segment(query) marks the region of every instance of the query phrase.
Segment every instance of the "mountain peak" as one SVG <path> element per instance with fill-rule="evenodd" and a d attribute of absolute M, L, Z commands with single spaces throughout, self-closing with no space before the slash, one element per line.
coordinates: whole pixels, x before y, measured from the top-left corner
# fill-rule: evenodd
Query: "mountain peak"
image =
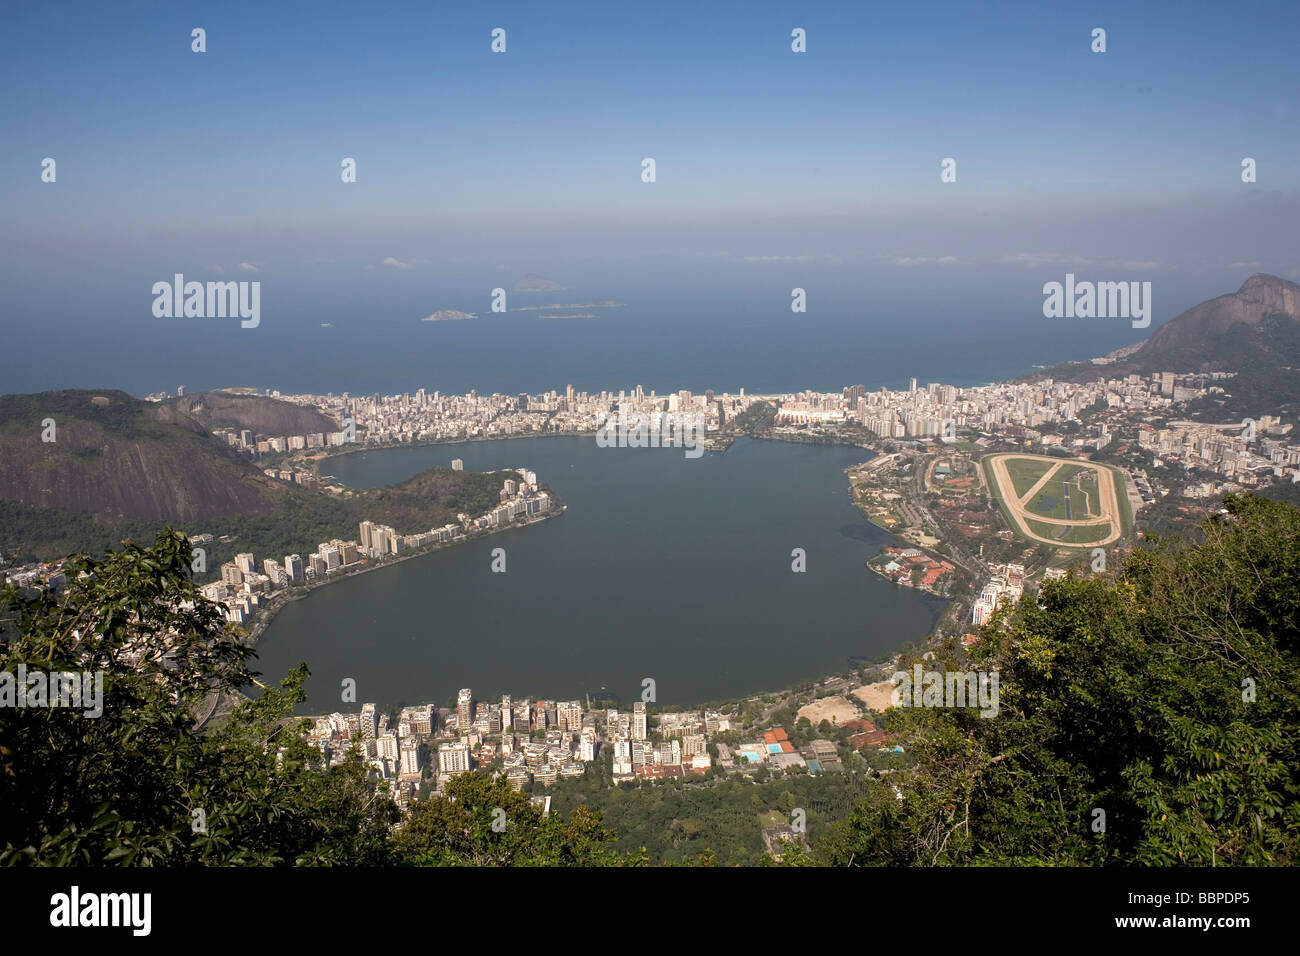
<path fill-rule="evenodd" d="M 1216 343 L 1236 325 L 1257 326 L 1267 315 L 1284 315 L 1300 321 L 1300 285 L 1270 274 L 1257 273 L 1250 276 L 1235 293 L 1225 294 L 1195 306 L 1161 326 L 1147 341 L 1136 357 L 1142 361 L 1153 360 L 1160 356 L 1175 357 L 1185 363 L 1189 371 L 1196 367 L 1191 362 L 1194 357 L 1203 360 L 1221 350 Z"/>
<path fill-rule="evenodd" d="M 1254 273 L 1241 285 L 1236 294 L 1241 295 L 1257 294 L 1262 291 L 1284 290 L 1288 288 L 1295 291 L 1300 291 L 1300 286 L 1294 283 L 1271 274 L 1263 273 Z"/>
<path fill-rule="evenodd" d="M 1300 379 L 1291 370 L 1300 365 L 1300 285 L 1270 274 L 1258 273 L 1251 275 L 1235 293 L 1228 293 L 1197 305 L 1159 327 L 1134 356 L 1129 370 L 1145 373 L 1155 371 L 1197 372 L 1228 371 L 1236 373 L 1218 407 L 1246 415 L 1292 410 L 1300 396 Z"/>
<path fill-rule="evenodd" d="M 1228 417 L 1267 414 L 1295 415 L 1300 405 L 1300 284 L 1266 273 L 1254 273 L 1236 290 L 1199 303 L 1160 326 L 1134 353 L 1124 349 L 1112 354 L 1103 374 L 1110 377 L 1159 372 L 1194 373 L 1225 371 L 1235 373 L 1233 378 L 1220 382 L 1218 393 L 1205 400 L 1198 412 Z M 1095 364 L 1074 363 L 1045 370 L 1041 376 L 1076 381 L 1095 381 L 1100 373 Z"/>

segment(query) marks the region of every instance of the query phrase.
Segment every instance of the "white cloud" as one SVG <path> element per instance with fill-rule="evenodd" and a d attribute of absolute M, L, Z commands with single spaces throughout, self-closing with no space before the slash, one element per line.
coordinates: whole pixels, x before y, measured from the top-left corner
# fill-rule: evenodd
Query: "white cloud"
<path fill-rule="evenodd" d="M 244 272 L 255 273 L 260 271 L 258 267 L 248 262 L 240 262 L 237 267 L 240 271 Z"/>
<path fill-rule="evenodd" d="M 394 257 L 390 256 L 383 259 L 381 264 L 401 270 L 409 270 L 413 268 L 412 264 L 398 259 Z"/>
<path fill-rule="evenodd" d="M 1029 267 L 1039 267 L 1049 265 L 1072 264 L 1090 264 L 1093 260 L 1085 257 L 1071 256 L 1065 256 L 1057 254 L 1037 254 L 1025 252 L 1005 255 L 996 260 L 999 264 L 1019 265 Z"/>
<path fill-rule="evenodd" d="M 720 258 L 727 261 L 750 263 L 775 263 L 779 262 L 802 263 L 822 262 L 837 266 L 843 263 L 843 257 L 825 254 L 783 255 L 761 255 L 737 256 L 727 252 L 717 254 L 705 254 L 705 258 Z"/>
<path fill-rule="evenodd" d="M 908 267 L 912 266 L 931 265 L 949 265 L 956 264 L 959 260 L 953 256 L 944 256 L 940 257 L 895 257 L 890 261 L 895 265 Z"/>
<path fill-rule="evenodd" d="M 1022 252 L 1002 256 L 993 261 L 998 264 L 1022 266 L 1032 268 L 1055 267 L 1066 267 L 1070 269 L 1092 268 L 1111 269 L 1130 271 L 1150 271 L 1166 268 L 1166 264 L 1152 260 L 1138 260 L 1109 257 L 1083 256 L 1054 253 L 1026 253 Z"/>

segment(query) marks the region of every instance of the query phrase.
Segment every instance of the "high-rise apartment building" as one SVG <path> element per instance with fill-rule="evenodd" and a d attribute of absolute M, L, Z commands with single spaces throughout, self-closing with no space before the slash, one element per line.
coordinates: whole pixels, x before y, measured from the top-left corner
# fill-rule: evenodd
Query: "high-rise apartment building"
<path fill-rule="evenodd" d="M 396 761 L 399 756 L 399 737 L 395 734 L 389 733 L 378 736 L 376 743 L 376 755 L 380 758 Z"/>
<path fill-rule="evenodd" d="M 377 724 L 376 705 L 373 703 L 366 703 L 362 706 L 360 718 L 360 731 L 363 740 L 375 740 L 377 731 Z"/>
<path fill-rule="evenodd" d="M 570 731 L 579 731 L 582 727 L 582 706 L 580 701 L 568 701 L 557 704 L 557 721 L 560 729 Z"/>
<path fill-rule="evenodd" d="M 468 746 L 461 744 L 445 744 L 438 750 L 439 774 L 458 774 L 470 771 L 470 752 Z"/>
<path fill-rule="evenodd" d="M 399 744 L 400 774 L 405 775 L 419 774 L 421 770 L 423 752 L 420 742 L 414 738 L 402 738 Z"/>
<path fill-rule="evenodd" d="M 463 733 L 471 727 L 473 721 L 472 700 L 471 689 L 465 688 L 458 691 L 457 706 L 458 730 Z"/>

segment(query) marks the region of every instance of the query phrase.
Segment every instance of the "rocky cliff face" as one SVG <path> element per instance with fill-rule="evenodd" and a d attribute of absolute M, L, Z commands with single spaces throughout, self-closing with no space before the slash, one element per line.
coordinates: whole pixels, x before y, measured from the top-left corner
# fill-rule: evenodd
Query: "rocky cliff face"
<path fill-rule="evenodd" d="M 48 560 L 79 551 L 99 552 L 125 539 L 148 540 L 164 525 L 238 535 L 237 543 L 210 545 L 209 571 L 239 550 L 272 556 L 310 550 L 317 542 L 335 537 L 354 538 L 360 520 L 388 523 L 405 532 L 441 526 L 463 511 L 478 514 L 496 506 L 507 472 L 481 473 L 432 468 L 399 484 L 338 497 L 271 479 L 173 403 L 142 402 L 122 392 L 74 390 L 0 397 L 0 554 L 25 560 Z M 295 435 L 311 421 L 246 417 L 262 400 L 238 408 L 248 424 Z"/>
<path fill-rule="evenodd" d="M 1258 326 L 1265 316 L 1286 316 L 1300 321 L 1300 285 L 1274 276 L 1260 273 L 1253 275 L 1234 293 L 1221 296 L 1195 306 L 1158 328 L 1133 358 L 1138 364 L 1168 356 L 1182 359 L 1197 358 L 1201 364 L 1214 361 L 1217 341 L 1235 325 Z M 1180 368 L 1175 371 L 1192 371 Z"/>
<path fill-rule="evenodd" d="M 275 510 L 279 490 L 253 465 L 210 436 L 204 426 L 168 406 L 143 402 L 117 391 L 65 391 L 0 397 L 0 497 L 36 508 L 59 508 L 89 513 L 106 522 L 135 519 L 186 521 L 233 514 L 267 514 Z"/>
<path fill-rule="evenodd" d="M 1114 361 L 1100 366 L 1087 361 L 1063 364 L 1025 376 L 1024 380 L 1052 379 L 1079 382 L 1168 371 L 1178 373 L 1222 371 L 1236 373 L 1220 385 L 1225 391 L 1188 406 L 1188 416 L 1218 422 L 1268 414 L 1295 417 L 1300 411 L 1300 285 L 1269 274 L 1254 274 L 1236 292 L 1202 302 L 1161 326 L 1132 355 L 1121 349 L 1109 357 Z"/>

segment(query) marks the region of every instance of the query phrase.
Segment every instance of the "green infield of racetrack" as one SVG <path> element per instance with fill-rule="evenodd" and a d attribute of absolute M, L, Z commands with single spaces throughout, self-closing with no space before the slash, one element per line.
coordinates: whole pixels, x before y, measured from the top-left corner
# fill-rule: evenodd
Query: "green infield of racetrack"
<path fill-rule="evenodd" d="M 1042 536 L 1057 541 L 1061 547 L 1085 547 L 1100 541 L 1109 536 L 1111 529 L 1110 525 L 1093 525 L 1059 526 L 1028 520 L 1027 523 L 1031 531 Z"/>
<path fill-rule="evenodd" d="M 1122 535 L 1124 540 L 1131 540 L 1134 532 L 1134 518 L 1128 493 L 1129 481 L 1127 473 L 1120 469 L 1110 468 L 1115 475 L 1117 506 L 1122 528 Z"/>
<path fill-rule="evenodd" d="M 1017 531 L 1018 527 L 1012 517 L 1003 498 L 999 484 L 996 479 L 991 462 L 994 456 L 990 455 L 980 460 L 985 482 L 992 499 L 999 509 L 1007 527 L 1013 531 Z"/>
<path fill-rule="evenodd" d="M 1090 462 L 1085 466 L 1072 463 L 1066 466 L 1074 469 L 1072 475 L 1082 468 L 1110 468 L 1114 475 L 1117 504 L 1122 536 L 1121 542 L 1114 542 L 1106 547 L 1115 547 L 1125 539 L 1131 540 L 1133 529 L 1133 516 L 1127 493 L 1128 479 L 1123 471 L 1103 464 Z M 984 478 L 994 501 L 997 505 L 1007 526 L 1022 539 L 1034 544 L 1042 543 L 1024 537 L 1019 531 L 1019 526 L 1008 511 L 993 471 L 991 461 L 994 455 L 989 455 L 981 460 Z M 1090 526 L 1072 526 L 1059 542 L 1059 546 L 1065 548 L 1085 547 L 1108 536 L 1108 528 L 1104 525 Z M 1017 481 L 1016 465 L 1040 465 L 1036 476 L 1023 487 L 1022 494 L 1050 467 L 1050 463 L 1012 459 L 1006 464 L 1014 485 Z M 1029 520 L 1030 528 L 1045 537 L 1055 540 L 1060 528 Z M 1091 484 L 1091 511 L 1093 517 L 1101 509 L 1095 479 Z M 1022 469 L 1021 474 L 1027 476 L 1031 471 Z"/>
<path fill-rule="evenodd" d="M 1033 486 L 1053 465 L 1051 463 L 1029 459 L 1019 459 L 1013 458 L 1007 461 L 1007 470 L 1012 482 L 1017 497 L 1023 497 Z"/>
<path fill-rule="evenodd" d="M 1067 516 L 1065 502 L 1066 489 L 1053 479 L 1039 491 L 1032 500 L 1025 505 L 1025 510 L 1031 514 L 1041 517 L 1059 519 L 1065 519 L 1071 516 Z"/>
<path fill-rule="evenodd" d="M 1071 513 L 1066 513 L 1066 484 L 1072 482 L 1075 477 L 1082 473 L 1091 473 L 1091 467 L 1073 464 L 1066 464 L 1061 467 L 1025 507 L 1028 512 L 1043 517 L 1061 519 L 1087 517 L 1076 510 L 1083 501 L 1076 488 L 1070 488 L 1071 496 Z"/>
<path fill-rule="evenodd" d="M 1071 497 L 1072 516 L 1076 518 L 1085 517 L 1099 517 L 1099 491 L 1095 473 L 1090 473 L 1079 478 L 1076 488 Z"/>

